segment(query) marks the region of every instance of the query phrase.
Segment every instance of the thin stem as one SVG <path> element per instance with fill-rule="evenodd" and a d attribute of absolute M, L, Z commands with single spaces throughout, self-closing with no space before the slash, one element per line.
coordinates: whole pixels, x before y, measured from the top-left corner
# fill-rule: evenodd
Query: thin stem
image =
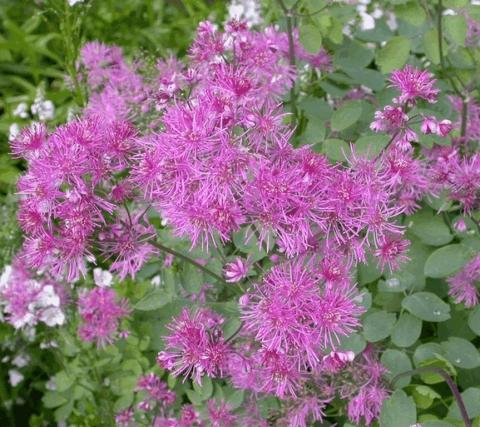
<path fill-rule="evenodd" d="M 466 427 L 472 427 L 472 424 L 470 420 L 462 397 L 455 383 L 448 373 L 444 369 L 437 367 L 421 367 L 400 374 L 394 377 L 392 381 L 392 386 L 402 377 L 425 373 L 429 372 L 433 372 L 441 376 L 445 380 L 451 391 L 456 401 L 460 411 L 462 417 Z"/>
<path fill-rule="evenodd" d="M 375 162 L 380 158 L 381 154 L 387 150 L 393 142 L 398 135 L 399 133 L 399 131 L 398 131 L 394 133 L 391 138 L 388 142 L 387 144 L 380 152 L 375 158 L 374 160 Z"/>
<path fill-rule="evenodd" d="M 438 43 L 440 62 L 441 67 L 443 72 L 446 76 L 451 85 L 454 91 L 462 100 L 461 123 L 461 127 L 460 132 L 462 140 L 465 137 L 467 124 L 468 112 L 468 102 L 467 98 L 464 93 L 460 90 L 454 80 L 448 74 L 446 71 L 446 67 L 443 46 L 443 27 L 442 23 L 443 9 L 443 0 L 438 0 L 437 11 L 437 23 Z M 462 81 L 457 77 L 461 84 L 465 88 Z"/>
<path fill-rule="evenodd" d="M 165 246 L 158 242 L 154 241 L 149 241 L 150 244 L 155 247 L 164 252 L 168 253 L 177 257 L 191 264 L 200 270 L 214 278 L 222 283 L 226 284 L 224 278 L 209 269 L 198 262 L 183 254 L 171 248 Z"/>
<path fill-rule="evenodd" d="M 296 17 L 310 17 L 314 16 L 323 11 L 329 6 L 327 5 L 314 12 L 304 14 L 300 13 L 297 13 L 292 11 L 291 14 Z"/>
<path fill-rule="evenodd" d="M 228 343 L 232 341 L 240 332 L 243 328 L 244 326 L 244 322 L 242 321 L 236 331 L 226 340 L 225 339 L 225 343 Z"/>
<path fill-rule="evenodd" d="M 286 19 L 287 31 L 289 50 L 289 62 L 291 67 L 295 69 L 296 67 L 295 44 L 294 45 L 293 27 L 292 12 L 296 5 L 296 3 L 291 9 L 287 9 L 287 8 L 282 0 L 277 0 L 280 6 L 285 15 Z M 290 90 L 290 102 L 295 124 L 297 119 L 296 94 L 295 85 L 295 81 L 294 81 Z"/>

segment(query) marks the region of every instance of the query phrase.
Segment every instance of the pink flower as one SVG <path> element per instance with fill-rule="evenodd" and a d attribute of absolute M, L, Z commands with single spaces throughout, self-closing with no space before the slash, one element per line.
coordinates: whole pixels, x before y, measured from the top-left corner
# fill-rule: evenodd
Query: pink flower
<path fill-rule="evenodd" d="M 115 339 L 121 319 L 128 315 L 130 311 L 127 300 L 123 300 L 117 301 L 116 294 L 113 289 L 96 287 L 94 289 L 87 291 L 80 295 L 77 303 L 79 313 L 82 319 L 82 323 L 78 329 L 78 333 L 81 339 L 88 342 L 96 342 L 97 346 L 103 346 L 112 343 Z"/>
<path fill-rule="evenodd" d="M 21 157 L 30 160 L 41 155 L 42 151 L 46 150 L 47 138 L 47 131 L 46 126 L 42 123 L 33 123 L 31 126 L 22 130 L 19 135 L 14 138 L 10 143 L 12 152 L 12 156 L 17 158 Z"/>
<path fill-rule="evenodd" d="M 348 363 L 354 360 L 355 355 L 352 351 L 342 352 L 333 351 L 323 357 L 322 362 L 322 367 L 326 370 L 330 372 L 335 373 L 341 370 Z"/>
<path fill-rule="evenodd" d="M 401 94 L 395 101 L 400 104 L 409 103 L 413 104 L 416 103 L 417 99 L 423 99 L 431 103 L 435 103 L 437 101 L 437 97 L 439 90 L 433 87 L 436 81 L 431 73 L 427 71 L 422 71 L 415 68 L 410 65 L 406 65 L 402 70 L 397 70 L 392 73 L 390 79 L 391 85 L 399 90 Z"/>
<path fill-rule="evenodd" d="M 439 136 L 446 137 L 450 133 L 453 128 L 453 125 L 451 121 L 446 119 L 444 119 L 438 123 L 437 133 Z"/>
<path fill-rule="evenodd" d="M 378 244 L 378 249 L 374 250 L 374 254 L 379 260 L 379 265 L 383 272 L 386 265 L 392 271 L 399 268 L 400 263 L 408 261 L 410 259 L 406 254 L 411 241 L 394 236 L 396 237 L 384 237 Z"/>
<path fill-rule="evenodd" d="M 224 268 L 224 272 L 227 282 L 232 283 L 238 282 L 246 278 L 248 274 L 249 265 L 242 258 L 238 257 L 231 262 L 226 264 Z"/>
<path fill-rule="evenodd" d="M 457 304 L 464 303 L 466 307 L 472 307 L 478 305 L 479 301 L 479 291 L 477 285 L 480 280 L 480 255 L 471 260 L 457 273 L 453 276 L 447 279 L 450 288 L 449 295 L 452 296 Z"/>
<path fill-rule="evenodd" d="M 162 367 L 172 372 L 173 376 L 184 375 L 186 380 L 190 375 L 196 383 L 201 383 L 201 377 L 206 374 L 211 377 L 223 376 L 230 352 L 230 346 L 224 341 L 222 332 L 219 326 L 223 321 L 221 317 L 207 310 L 198 310 L 192 316 L 185 308 L 179 317 L 173 320 L 167 327 L 171 333 L 165 338 L 166 344 L 166 350 L 159 353 L 157 357 L 157 363 Z"/>
<path fill-rule="evenodd" d="M 223 402 L 217 403 L 215 400 L 211 399 L 207 402 L 208 415 L 212 427 L 235 427 L 237 421 L 237 417 L 231 413 L 228 404 Z"/>
<path fill-rule="evenodd" d="M 436 134 L 438 131 L 438 125 L 437 121 L 435 117 L 430 116 L 424 118 L 422 123 L 421 128 L 422 133 L 427 134 Z"/>
<path fill-rule="evenodd" d="M 348 404 L 348 416 L 351 421 L 359 424 L 363 421 L 368 426 L 379 417 L 383 401 L 389 396 L 386 390 L 375 385 L 364 385 L 359 391 L 357 395 L 352 398 Z"/>

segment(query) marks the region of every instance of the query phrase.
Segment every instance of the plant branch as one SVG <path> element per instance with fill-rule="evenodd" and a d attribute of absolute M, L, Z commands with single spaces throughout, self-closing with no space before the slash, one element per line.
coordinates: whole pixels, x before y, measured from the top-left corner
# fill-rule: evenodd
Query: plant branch
<path fill-rule="evenodd" d="M 421 367 L 400 374 L 394 377 L 391 382 L 392 386 L 402 377 L 431 372 L 435 373 L 439 375 L 445 380 L 451 391 L 456 401 L 460 411 L 462 417 L 466 427 L 473 427 L 469 417 L 462 397 L 454 381 L 450 376 L 444 369 L 437 367 Z"/>
<path fill-rule="evenodd" d="M 289 49 L 288 53 L 289 55 L 289 63 L 292 68 L 296 69 L 296 63 L 295 48 L 293 30 L 293 25 L 292 12 L 296 5 L 296 4 L 290 9 L 287 8 L 282 0 L 277 0 L 281 8 L 285 15 L 286 20 L 288 41 Z M 290 90 L 290 102 L 293 115 L 294 119 L 294 126 L 296 123 L 298 113 L 296 105 L 296 94 L 295 81 L 294 81 Z"/>
<path fill-rule="evenodd" d="M 447 78 L 451 85 L 456 95 L 460 97 L 462 101 L 460 135 L 462 139 L 465 136 L 466 132 L 468 113 L 468 100 L 464 93 L 460 90 L 454 80 L 448 74 L 446 70 L 445 58 L 444 54 L 443 45 L 443 27 L 442 23 L 443 9 L 443 0 L 438 0 L 437 11 L 437 24 L 438 44 L 440 63 L 443 73 Z M 462 83 L 460 79 L 458 80 Z"/>
<path fill-rule="evenodd" d="M 189 263 L 210 276 L 223 283 L 226 283 L 223 277 L 222 277 L 200 263 L 185 255 L 171 248 L 167 247 L 160 243 L 155 241 L 148 241 L 151 245 L 164 252 L 168 253 L 181 259 Z"/>

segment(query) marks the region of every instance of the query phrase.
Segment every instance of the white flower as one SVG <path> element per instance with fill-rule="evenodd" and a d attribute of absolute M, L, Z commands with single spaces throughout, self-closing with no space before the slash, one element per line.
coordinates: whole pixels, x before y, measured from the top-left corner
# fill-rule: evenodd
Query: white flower
<path fill-rule="evenodd" d="M 49 307 L 42 311 L 40 315 L 39 319 L 46 324 L 51 327 L 64 324 L 65 320 L 65 316 L 61 309 L 57 307 Z"/>
<path fill-rule="evenodd" d="M 19 371 L 15 369 L 12 369 L 8 371 L 9 377 L 9 381 L 12 387 L 14 387 L 18 385 L 22 380 L 23 382 L 24 377 Z"/>
<path fill-rule="evenodd" d="M 107 270 L 103 270 L 100 268 L 95 268 L 93 271 L 94 281 L 96 285 L 103 288 L 104 287 L 111 287 L 113 278 L 112 274 L 108 271 Z"/>
<path fill-rule="evenodd" d="M 30 357 L 27 355 L 19 354 L 12 360 L 12 364 L 17 367 L 20 368 L 24 367 L 28 365 L 30 361 Z"/>
<path fill-rule="evenodd" d="M 155 275 L 151 280 L 151 282 L 152 286 L 157 287 L 159 287 L 161 284 L 161 279 L 160 275 Z"/>
<path fill-rule="evenodd" d="M 84 0 L 68 0 L 68 2 L 69 6 L 73 6 L 78 3 L 83 3 Z"/>
<path fill-rule="evenodd" d="M 6 286 L 8 283 L 12 273 L 12 268 L 10 265 L 6 265 L 0 277 L 0 289 Z"/>
<path fill-rule="evenodd" d="M 45 386 L 47 390 L 51 391 L 55 391 L 57 388 L 57 386 L 54 377 L 52 377 L 46 382 Z"/>
<path fill-rule="evenodd" d="M 28 104 L 25 102 L 21 102 L 21 103 L 17 105 L 17 106 L 13 112 L 13 115 L 21 118 L 24 119 L 28 118 Z"/>
<path fill-rule="evenodd" d="M 20 133 L 20 126 L 16 123 L 12 123 L 9 128 L 9 141 L 13 141 Z"/>
<path fill-rule="evenodd" d="M 248 27 L 262 23 L 262 18 L 260 14 L 260 6 L 257 0 L 232 0 L 228 8 L 228 20 L 235 19 L 245 21 Z"/>
<path fill-rule="evenodd" d="M 41 308 L 53 306 L 54 307 L 60 307 L 60 298 L 56 293 L 52 285 L 45 285 L 37 297 L 36 306 Z"/>

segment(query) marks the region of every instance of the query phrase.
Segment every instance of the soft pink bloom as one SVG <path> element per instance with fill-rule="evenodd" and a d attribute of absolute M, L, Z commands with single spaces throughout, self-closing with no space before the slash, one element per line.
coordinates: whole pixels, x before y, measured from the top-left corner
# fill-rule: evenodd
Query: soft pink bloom
<path fill-rule="evenodd" d="M 457 304 L 464 303 L 466 307 L 471 307 L 476 306 L 479 302 L 479 293 L 478 284 L 480 281 L 480 254 L 468 262 L 463 268 L 463 269 L 447 280 L 450 287 L 449 295 L 452 296 Z"/>
<path fill-rule="evenodd" d="M 164 338 L 166 342 L 166 350 L 159 353 L 157 357 L 157 363 L 162 367 L 172 372 L 176 376 L 184 374 L 185 378 L 190 377 L 199 384 L 202 376 L 206 374 L 211 377 L 223 376 L 227 365 L 229 355 L 231 351 L 229 344 L 224 341 L 220 324 L 224 321 L 221 317 L 207 310 L 198 310 L 192 315 L 185 308 L 179 317 L 174 319 L 167 327 L 171 334 Z"/>
<path fill-rule="evenodd" d="M 80 296 L 77 303 L 78 307 L 78 311 L 83 323 L 79 326 L 78 333 L 81 339 L 88 342 L 94 342 L 99 346 L 103 346 L 112 343 L 116 338 L 120 321 L 130 313 L 127 300 L 118 300 L 115 292 L 113 289 L 97 287 L 91 290 L 83 292 Z"/>
<path fill-rule="evenodd" d="M 231 262 L 226 264 L 224 268 L 224 272 L 227 282 L 232 283 L 238 282 L 246 278 L 248 274 L 249 265 L 246 261 L 239 257 L 237 257 Z"/>
<path fill-rule="evenodd" d="M 415 103 L 419 99 L 423 99 L 431 103 L 436 102 L 439 91 L 440 90 L 433 87 L 436 81 L 431 73 L 427 71 L 418 70 L 410 65 L 406 65 L 402 70 L 397 70 L 392 73 L 390 79 L 391 85 L 400 91 L 400 95 L 395 101 L 400 104 L 409 103 Z"/>

